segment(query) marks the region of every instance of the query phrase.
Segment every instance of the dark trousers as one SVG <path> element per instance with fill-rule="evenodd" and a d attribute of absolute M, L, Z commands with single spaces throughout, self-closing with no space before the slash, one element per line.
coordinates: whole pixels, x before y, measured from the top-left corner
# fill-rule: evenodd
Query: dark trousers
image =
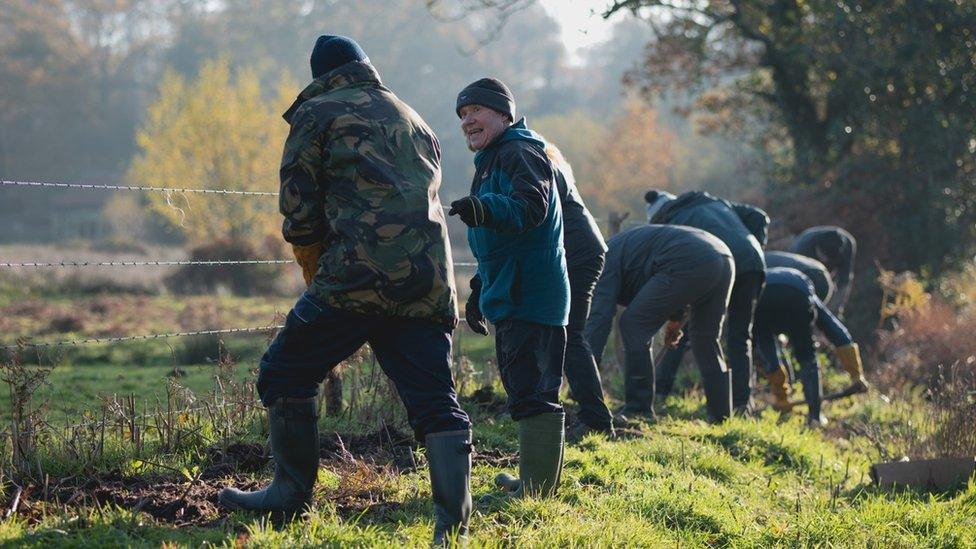
<path fill-rule="evenodd" d="M 732 386 L 733 406 L 743 406 L 750 401 L 753 372 L 752 367 L 752 332 L 753 316 L 763 287 L 765 275 L 759 271 L 740 274 L 736 274 L 728 304 L 726 341 L 727 345 L 728 366 L 732 373 Z M 667 351 L 658 368 L 657 377 L 657 390 L 659 395 L 667 395 L 672 390 L 677 371 L 688 346 L 688 332 L 679 342 L 677 348 Z"/>
<path fill-rule="evenodd" d="M 451 367 L 451 327 L 421 319 L 361 315 L 336 309 L 317 301 L 305 293 L 287 315 L 285 326 L 278 334 L 261 360 L 257 385 L 259 396 L 266 407 L 280 397 L 309 398 L 317 394 L 319 385 L 330 370 L 357 351 L 363 344 L 369 343 L 377 360 L 384 372 L 392 381 L 406 409 L 409 422 L 418 440 L 422 442 L 427 434 L 470 429 L 470 420 L 458 403 Z"/>
<path fill-rule="evenodd" d="M 566 333 L 565 372 L 573 397 L 580 405 L 579 419 L 590 428 L 605 430 L 612 426 L 612 416 L 605 402 L 600 374 L 590 346 L 584 335 L 586 320 L 589 314 L 594 288 L 604 266 L 604 256 L 601 254 L 581 264 L 569 268 L 569 279 L 571 295 L 571 307 Z"/>
<path fill-rule="evenodd" d="M 801 368 L 799 377 L 803 384 L 804 394 L 809 406 L 810 417 L 819 418 L 822 395 L 819 364 L 816 359 L 813 328 L 817 319 L 817 312 L 811 296 L 792 287 L 778 285 L 767 288 L 760 308 L 757 312 L 754 330 L 754 337 L 761 362 L 767 374 L 774 370 L 781 364 L 780 353 L 777 336 L 782 334 L 787 336 L 794 355 Z"/>
<path fill-rule="evenodd" d="M 654 335 L 673 314 L 691 304 L 691 314 L 688 331 L 692 338 L 692 347 L 703 375 L 719 374 L 726 371 L 720 346 L 718 341 L 729 298 L 729 289 L 735 273 L 731 258 L 716 255 L 711 261 L 688 273 L 674 274 L 660 272 L 652 276 L 636 294 L 620 317 L 619 327 L 625 352 L 625 411 L 633 413 L 651 413 L 653 409 L 655 377 L 653 361 L 650 354 L 650 342 Z"/>
<path fill-rule="evenodd" d="M 516 319 L 506 319 L 495 324 L 496 355 L 501 379 L 508 396 L 508 408 L 512 419 L 516 421 L 544 413 L 562 412 L 558 394 L 562 379 L 566 339 L 565 327 L 545 325 Z"/>

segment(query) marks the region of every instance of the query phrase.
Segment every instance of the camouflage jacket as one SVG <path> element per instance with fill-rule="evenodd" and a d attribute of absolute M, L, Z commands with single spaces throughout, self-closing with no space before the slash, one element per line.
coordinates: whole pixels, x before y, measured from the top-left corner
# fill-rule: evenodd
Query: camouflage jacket
<path fill-rule="evenodd" d="M 283 117 L 292 126 L 285 145 L 280 172 L 280 210 L 284 217 L 282 233 L 286 241 L 300 246 L 322 241 L 323 253 L 308 292 L 332 307 L 361 314 L 421 318 L 454 326 L 457 322 L 457 299 L 445 218 L 438 194 L 441 179 L 439 142 L 421 117 L 380 82 L 377 72 L 368 62 L 350 62 L 309 83 Z"/>

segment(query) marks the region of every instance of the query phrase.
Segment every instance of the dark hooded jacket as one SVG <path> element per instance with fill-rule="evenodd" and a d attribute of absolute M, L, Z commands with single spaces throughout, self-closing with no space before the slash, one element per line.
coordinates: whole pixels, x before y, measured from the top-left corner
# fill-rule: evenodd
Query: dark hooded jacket
<path fill-rule="evenodd" d="M 761 243 L 753 233 L 765 235 L 765 226 L 760 227 L 761 223 L 752 223 L 753 230 L 747 227 L 732 203 L 715 197 L 706 192 L 695 191 L 685 193 L 665 204 L 656 212 L 651 221 L 656 224 L 685 225 L 703 230 L 715 236 L 727 245 L 733 255 L 737 275 L 752 272 L 765 273 L 765 263 Z"/>
<path fill-rule="evenodd" d="M 566 254 L 567 267 L 571 269 L 605 253 L 608 249 L 601 232 L 595 220 L 585 205 L 576 185 L 571 169 L 567 166 L 562 166 L 555 164 L 556 185 L 562 207 L 564 235 L 563 241 Z"/>
<path fill-rule="evenodd" d="M 837 290 L 830 303 L 836 310 L 843 310 L 850 293 L 854 276 L 854 264 L 856 257 L 856 241 L 850 233 L 842 228 L 834 226 L 815 226 L 807 229 L 795 238 L 788 251 L 815 259 L 823 263 L 831 274 L 834 280 Z"/>
<path fill-rule="evenodd" d="M 680 280 L 687 273 L 698 271 L 716 256 L 731 257 L 731 253 L 726 245 L 716 237 L 702 230 L 684 226 L 651 225 L 639 226 L 617 234 L 609 240 L 605 267 L 595 288 L 593 301 L 585 331 L 586 337 L 596 357 L 601 356 L 608 337 L 618 305 L 627 306 L 647 282 L 657 273 L 664 272 Z"/>
<path fill-rule="evenodd" d="M 812 310 L 815 325 L 833 346 L 839 347 L 851 344 L 853 340 L 847 328 L 824 304 L 816 295 L 813 282 L 799 270 L 786 267 L 777 267 L 766 270 L 766 283 L 755 313 L 757 333 L 765 329 L 771 329 L 775 331 L 775 327 L 788 325 Z M 783 305 L 805 302 L 804 308 L 788 308 Z"/>
<path fill-rule="evenodd" d="M 765 256 L 767 270 L 779 267 L 791 268 L 800 271 L 812 281 L 818 298 L 825 303 L 830 299 L 834 291 L 834 285 L 829 272 L 823 264 L 815 259 L 794 253 L 779 251 L 766 251 Z"/>
<path fill-rule="evenodd" d="M 563 240 L 563 217 L 556 182 L 556 172 L 544 150 L 545 144 L 540 136 L 526 127 L 523 118 L 511 126 L 486 147 L 476 153 L 474 161 L 476 169 L 470 194 L 479 197 L 487 212 L 487 221 L 483 226 L 468 228 L 468 242 L 478 262 L 478 272 L 475 284 L 480 285 L 480 310 L 492 324 L 507 319 L 516 319 L 548 325 L 563 326 L 568 322 L 570 293 Z"/>

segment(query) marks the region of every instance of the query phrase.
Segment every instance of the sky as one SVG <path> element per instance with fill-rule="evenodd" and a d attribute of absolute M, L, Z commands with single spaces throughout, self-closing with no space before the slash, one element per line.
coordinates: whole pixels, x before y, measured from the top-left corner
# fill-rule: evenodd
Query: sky
<path fill-rule="evenodd" d="M 541 4 L 547 12 L 557 20 L 561 28 L 561 39 L 570 52 L 574 62 L 579 62 L 580 49 L 608 39 L 613 24 L 621 18 L 623 14 L 617 13 L 609 20 L 604 20 L 600 15 L 610 2 L 606 0 L 539 0 Z"/>

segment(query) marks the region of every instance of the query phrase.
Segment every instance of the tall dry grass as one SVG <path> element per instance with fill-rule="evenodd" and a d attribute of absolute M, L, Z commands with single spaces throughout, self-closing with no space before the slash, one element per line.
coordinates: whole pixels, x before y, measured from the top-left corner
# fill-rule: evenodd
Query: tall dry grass
<path fill-rule="evenodd" d="M 910 273 L 896 274 L 882 270 L 881 283 L 885 297 L 882 309 L 883 328 L 879 329 L 878 344 L 875 349 L 878 368 L 875 377 L 881 389 L 887 392 L 903 394 L 913 390 L 922 390 L 926 404 L 923 416 L 925 425 L 919 426 L 918 432 L 924 434 L 906 444 L 914 457 L 976 456 L 976 336 L 973 328 L 976 317 L 976 290 L 970 295 L 956 293 L 950 296 L 926 293 L 920 281 Z M 947 279 L 952 287 L 976 289 L 975 284 L 965 283 L 972 274 L 968 271 Z"/>

